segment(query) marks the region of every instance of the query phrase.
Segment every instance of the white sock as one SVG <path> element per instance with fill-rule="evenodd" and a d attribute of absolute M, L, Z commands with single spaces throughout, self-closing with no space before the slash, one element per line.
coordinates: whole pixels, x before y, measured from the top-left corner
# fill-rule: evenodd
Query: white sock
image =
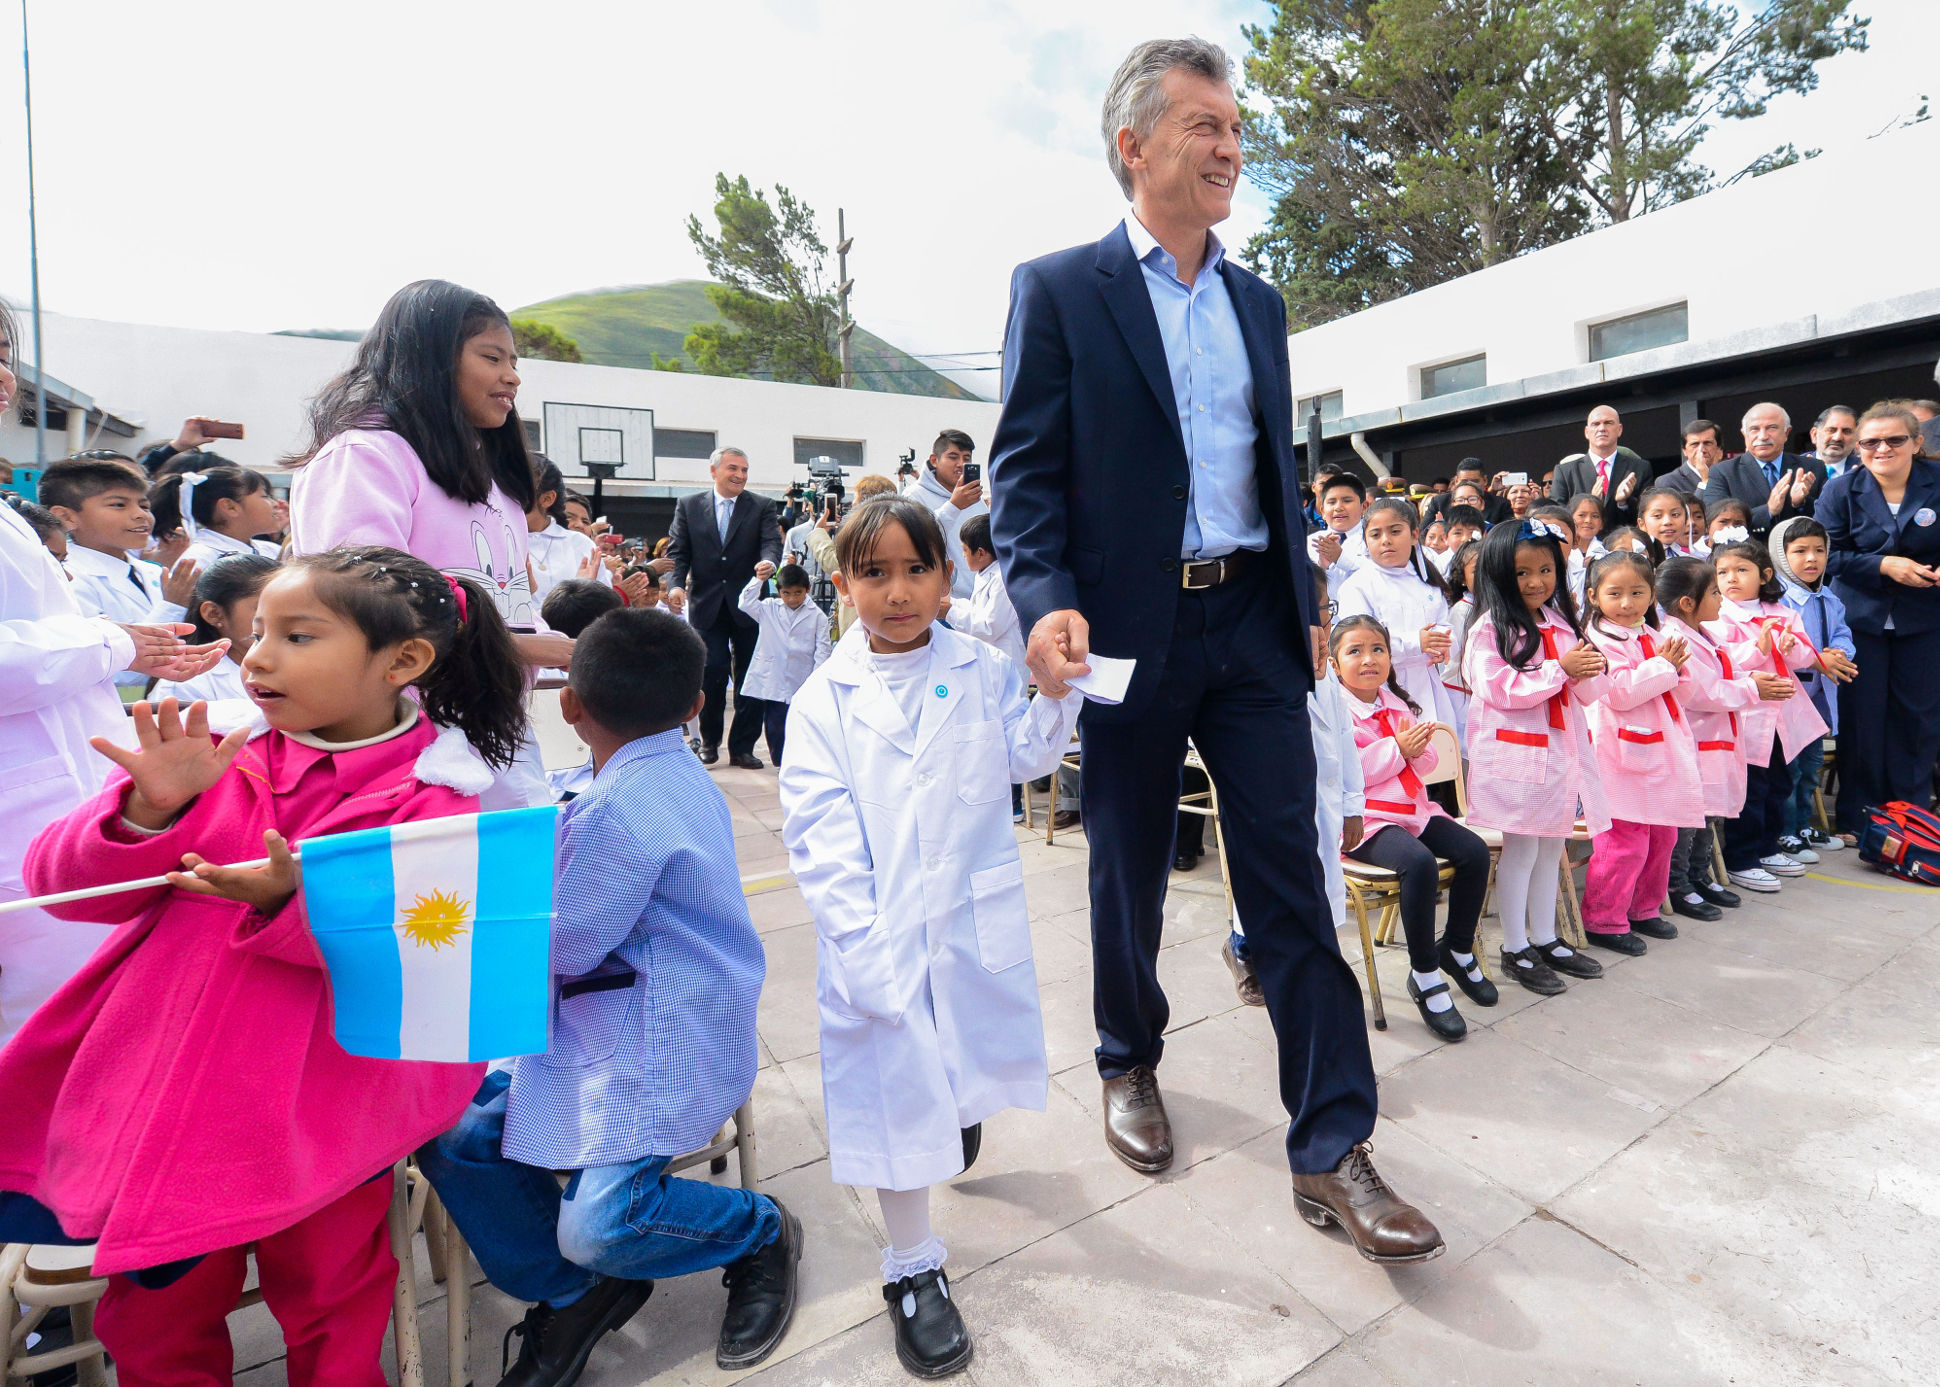
<path fill-rule="evenodd" d="M 1531 943 L 1542 949 L 1555 944 L 1558 938 L 1556 924 L 1558 900 L 1561 888 L 1559 872 L 1565 841 L 1562 837 L 1544 837 L 1536 840 L 1538 846 L 1536 856 L 1531 868 L 1526 910 L 1527 935 Z"/>
<path fill-rule="evenodd" d="M 1434 996 L 1426 998 L 1424 1004 L 1431 1013 L 1439 1013 L 1449 1010 L 1453 1004 L 1452 999 L 1443 983 L 1439 973 L 1410 972 L 1417 988 L 1425 992 L 1428 988 L 1439 985 L 1443 986 L 1444 990 Z"/>
<path fill-rule="evenodd" d="M 1505 951 L 1512 954 L 1521 953 L 1528 945 L 1526 918 L 1531 869 L 1541 840 L 1532 836 L 1504 832 L 1496 880 L 1498 916 L 1503 933 Z"/>
<path fill-rule="evenodd" d="M 881 1273 L 885 1282 L 892 1282 L 926 1271 L 939 1269 L 946 1263 L 947 1249 L 932 1232 L 929 1215 L 930 1189 L 925 1187 L 901 1192 L 878 1188 L 878 1198 L 890 1244 L 882 1250 Z"/>
<path fill-rule="evenodd" d="M 1473 954 L 1464 954 L 1451 950 L 1449 955 L 1471 982 L 1480 982 L 1483 978 L 1483 974 Z"/>

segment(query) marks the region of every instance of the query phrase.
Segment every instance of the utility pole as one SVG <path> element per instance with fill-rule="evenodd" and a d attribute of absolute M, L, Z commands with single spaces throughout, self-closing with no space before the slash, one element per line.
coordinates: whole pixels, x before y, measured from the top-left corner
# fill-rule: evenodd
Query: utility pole
<path fill-rule="evenodd" d="M 853 388 L 852 337 L 855 325 L 849 311 L 849 299 L 854 283 L 846 270 L 846 256 L 854 241 L 846 234 L 844 209 L 838 208 L 838 284 L 839 320 L 838 333 L 841 370 L 841 387 L 845 389 Z"/>
<path fill-rule="evenodd" d="M 31 301 L 33 339 L 35 411 L 36 467 L 45 469 L 47 458 L 45 432 L 47 405 L 44 381 L 44 359 L 42 343 L 40 298 L 38 279 L 37 230 L 33 162 L 31 88 L 27 0 L 21 0 L 23 40 L 23 80 L 26 110 L 26 166 L 29 195 Z"/>

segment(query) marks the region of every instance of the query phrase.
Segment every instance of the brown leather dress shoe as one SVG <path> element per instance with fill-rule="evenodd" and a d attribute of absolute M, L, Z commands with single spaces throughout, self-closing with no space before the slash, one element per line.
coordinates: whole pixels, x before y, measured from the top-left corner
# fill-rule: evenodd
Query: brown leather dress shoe
<path fill-rule="evenodd" d="M 1338 1222 L 1363 1258 L 1375 1263 L 1396 1264 L 1422 1262 L 1439 1256 L 1446 1247 L 1437 1229 L 1420 1211 L 1399 1199 L 1374 1169 L 1368 1143 L 1357 1144 L 1331 1173 L 1292 1175 L 1295 1202 L 1302 1216 L 1317 1228 Z"/>
<path fill-rule="evenodd" d="M 1073 809 L 1059 809 L 1051 818 L 1051 825 L 1054 830 L 1061 831 L 1075 827 L 1079 824 L 1081 815 L 1079 810 Z"/>
<path fill-rule="evenodd" d="M 1222 944 L 1222 957 L 1233 977 L 1238 997 L 1243 1004 L 1256 1007 L 1265 1007 L 1263 991 L 1252 962 L 1238 957 L 1233 948 L 1231 933 Z"/>
<path fill-rule="evenodd" d="M 1173 1160 L 1172 1134 L 1154 1069 L 1141 1065 L 1123 1075 L 1102 1080 L 1107 1146 L 1123 1163 L 1145 1174 L 1165 1170 Z"/>

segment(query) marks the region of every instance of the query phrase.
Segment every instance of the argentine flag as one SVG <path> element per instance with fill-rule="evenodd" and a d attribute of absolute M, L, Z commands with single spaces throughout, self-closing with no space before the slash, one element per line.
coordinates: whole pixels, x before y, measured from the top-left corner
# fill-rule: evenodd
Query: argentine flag
<path fill-rule="evenodd" d="M 378 1058 L 464 1062 L 540 1053 L 548 1049 L 552 991 L 550 948 L 556 808 L 548 806 L 448 817 L 304 840 L 300 845 L 302 886 L 308 918 L 331 978 L 337 1041 L 351 1054 Z"/>

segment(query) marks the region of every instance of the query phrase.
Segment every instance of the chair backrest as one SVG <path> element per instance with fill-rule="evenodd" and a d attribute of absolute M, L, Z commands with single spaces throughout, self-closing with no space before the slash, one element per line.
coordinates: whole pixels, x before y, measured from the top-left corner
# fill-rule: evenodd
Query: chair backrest
<path fill-rule="evenodd" d="M 1433 725 L 1429 743 L 1438 756 L 1435 769 L 1420 776 L 1424 784 L 1453 782 L 1456 788 L 1456 801 L 1460 814 L 1465 818 L 1467 809 L 1466 788 L 1462 768 L 1462 751 L 1454 730 L 1446 724 L 1438 722 Z"/>

